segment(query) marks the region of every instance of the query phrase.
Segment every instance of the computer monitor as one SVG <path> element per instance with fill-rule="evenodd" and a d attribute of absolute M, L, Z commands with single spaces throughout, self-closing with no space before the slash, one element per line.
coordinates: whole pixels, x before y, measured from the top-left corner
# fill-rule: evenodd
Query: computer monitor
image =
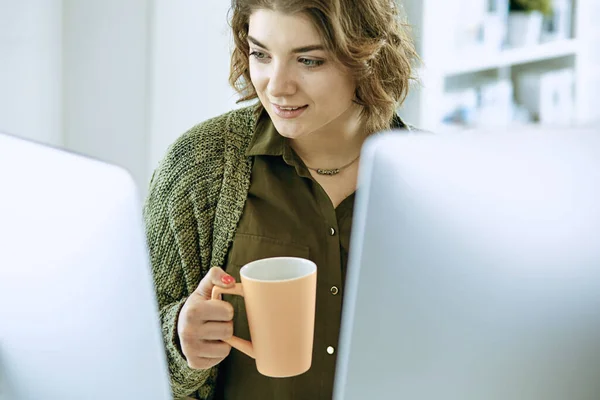
<path fill-rule="evenodd" d="M 133 181 L 123 169 L 98 161 L 0 133 L 0 400 L 77 399 L 108 400 L 120 399 L 171 400 L 165 356 L 144 236 L 140 201 Z"/>
<path fill-rule="evenodd" d="M 600 396 L 600 131 L 523 131 L 509 133 L 415 134 L 385 133 L 371 139 L 363 149 L 344 301 L 334 394 L 336 399 L 553 400 L 597 400 Z"/>

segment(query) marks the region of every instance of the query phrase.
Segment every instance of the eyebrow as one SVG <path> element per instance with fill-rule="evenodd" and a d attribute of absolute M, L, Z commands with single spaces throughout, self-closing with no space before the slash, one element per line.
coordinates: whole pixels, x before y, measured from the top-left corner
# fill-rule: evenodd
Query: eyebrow
<path fill-rule="evenodd" d="M 292 49 L 292 53 L 304 53 L 312 51 L 320 50 L 324 50 L 324 46 L 319 44 L 320 45 L 310 45 Z M 248 36 L 248 40 L 257 46 L 258 46 L 266 50 L 269 48 L 251 36 Z"/>

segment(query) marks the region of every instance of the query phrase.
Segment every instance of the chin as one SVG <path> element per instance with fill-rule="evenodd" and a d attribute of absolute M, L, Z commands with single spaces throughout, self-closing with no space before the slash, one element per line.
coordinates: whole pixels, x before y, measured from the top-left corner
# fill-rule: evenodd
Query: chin
<path fill-rule="evenodd" d="M 303 124 L 292 124 L 286 121 L 280 121 L 276 116 L 271 118 L 274 125 L 280 135 L 289 139 L 295 139 L 299 138 L 303 136 L 308 132 L 309 132 Z"/>
<path fill-rule="evenodd" d="M 280 135 L 286 138 L 291 139 L 297 139 L 305 135 L 306 132 L 304 130 L 290 129 L 286 129 L 275 124 L 275 127 Z"/>

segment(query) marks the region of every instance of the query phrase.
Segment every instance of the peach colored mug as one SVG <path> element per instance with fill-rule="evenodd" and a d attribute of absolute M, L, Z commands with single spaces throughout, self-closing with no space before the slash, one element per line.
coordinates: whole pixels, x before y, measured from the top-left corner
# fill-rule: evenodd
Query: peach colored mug
<path fill-rule="evenodd" d="M 227 343 L 256 360 L 257 369 L 261 374 L 271 377 L 289 377 L 299 375 L 307 371 L 311 367 L 314 332 L 316 293 L 316 277 L 317 269 L 315 263 L 306 259 L 291 257 L 277 257 L 258 260 L 245 265 L 240 270 L 241 282 L 229 289 L 214 286 L 211 299 L 220 299 L 220 294 L 232 294 L 244 296 L 250 333 L 252 342 L 233 336 Z"/>

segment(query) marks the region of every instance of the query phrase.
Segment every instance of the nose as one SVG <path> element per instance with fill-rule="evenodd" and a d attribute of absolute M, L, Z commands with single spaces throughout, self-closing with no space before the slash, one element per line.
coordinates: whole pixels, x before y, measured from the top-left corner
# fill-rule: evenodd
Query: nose
<path fill-rule="evenodd" d="M 269 80 L 267 87 L 267 91 L 270 98 L 275 99 L 289 96 L 294 94 L 297 88 L 296 79 L 293 72 L 284 63 L 274 62 L 273 61 L 270 73 Z"/>

